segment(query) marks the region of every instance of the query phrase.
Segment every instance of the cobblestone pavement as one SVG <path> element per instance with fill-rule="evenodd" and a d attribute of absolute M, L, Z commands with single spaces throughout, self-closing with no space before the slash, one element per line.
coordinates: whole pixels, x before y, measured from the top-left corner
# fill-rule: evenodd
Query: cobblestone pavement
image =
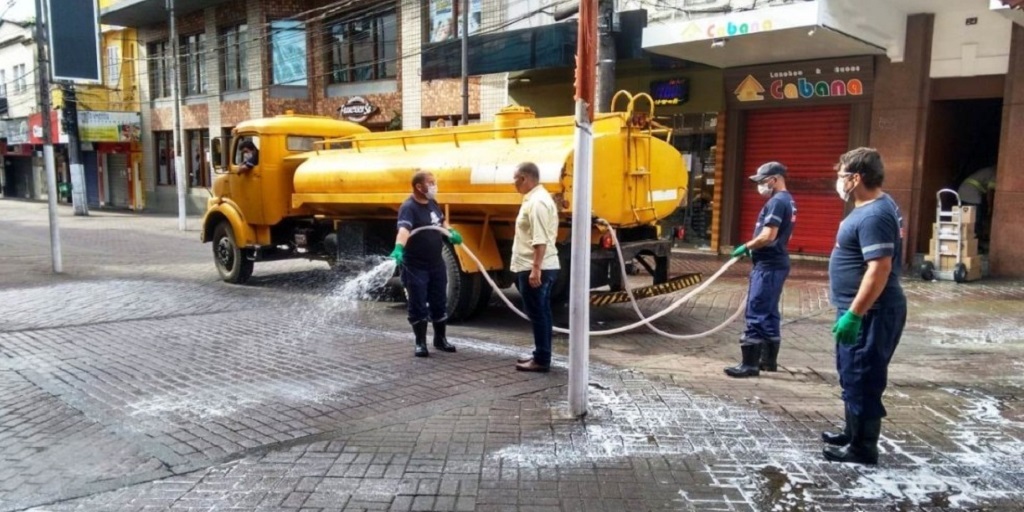
<path fill-rule="evenodd" d="M 413 359 L 401 303 L 351 302 L 337 292 L 348 281 L 320 264 L 295 261 L 258 265 L 251 287 L 221 284 L 196 231 L 178 232 L 174 218 L 104 213 L 82 218 L 61 213 L 66 275 L 49 275 L 45 205 L 0 200 L 0 409 L 0 510 L 969 510 L 1024 510 L 1024 407 L 1022 397 L 1024 288 L 1020 282 L 990 280 L 967 286 L 906 280 L 912 317 L 891 369 L 881 463 L 876 469 L 821 461 L 818 433 L 838 421 L 841 411 L 828 331 L 834 313 L 828 308 L 823 265 L 804 261 L 795 268 L 785 292 L 782 371 L 755 379 L 729 380 L 720 372 L 737 358 L 738 325 L 698 342 L 674 342 L 640 330 L 592 341 L 591 411 L 583 421 L 566 417 L 565 338 L 556 338 L 556 370 L 546 375 L 515 373 L 510 362 L 530 344 L 527 328 L 495 300 L 482 319 L 449 329 L 460 352 Z M 739 264 L 703 295 L 657 323 L 672 333 L 700 332 L 722 321 L 742 302 L 747 267 Z M 593 328 L 613 327 L 635 320 L 627 305 L 593 311 Z M 723 260 L 701 255 L 679 254 L 673 270 L 712 273 Z M 643 301 L 644 314 L 653 314 L 682 294 Z"/>

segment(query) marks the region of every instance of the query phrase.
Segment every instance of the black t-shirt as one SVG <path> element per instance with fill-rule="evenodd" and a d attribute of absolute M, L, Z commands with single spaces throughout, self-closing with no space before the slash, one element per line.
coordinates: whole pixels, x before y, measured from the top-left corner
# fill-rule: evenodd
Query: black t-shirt
<path fill-rule="evenodd" d="M 426 268 L 442 264 L 441 247 L 443 240 L 443 234 L 433 230 L 425 230 L 409 238 L 405 248 L 404 262 L 408 266 L 418 268 Z M 399 210 L 397 226 L 411 231 L 422 226 L 435 226 L 442 227 L 444 223 L 444 214 L 435 200 L 428 200 L 428 204 L 421 204 L 411 196 L 401 206 Z"/>
<path fill-rule="evenodd" d="M 777 227 L 778 229 L 775 240 L 767 246 L 751 251 L 751 258 L 756 267 L 767 270 L 779 270 L 791 268 L 787 246 L 792 234 L 796 217 L 796 205 L 789 191 L 781 191 L 774 194 L 766 203 L 759 215 L 753 235 L 756 239 L 764 227 Z"/>

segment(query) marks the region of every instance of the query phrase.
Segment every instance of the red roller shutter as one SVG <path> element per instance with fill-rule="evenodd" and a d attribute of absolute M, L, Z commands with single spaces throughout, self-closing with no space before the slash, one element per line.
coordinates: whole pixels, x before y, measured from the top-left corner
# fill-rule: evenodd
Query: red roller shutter
<path fill-rule="evenodd" d="M 843 213 L 843 204 L 835 192 L 835 173 L 833 166 L 840 155 L 848 150 L 850 106 L 821 107 L 759 110 L 749 112 L 746 121 L 746 137 L 744 148 L 739 240 L 747 240 L 752 236 L 757 217 L 765 201 L 756 193 L 756 188 L 746 177 L 754 174 L 758 166 L 765 162 L 775 160 L 787 166 L 789 172 L 787 183 L 797 205 L 797 220 L 789 246 L 789 252 L 828 256 L 834 246 L 835 234 Z"/>

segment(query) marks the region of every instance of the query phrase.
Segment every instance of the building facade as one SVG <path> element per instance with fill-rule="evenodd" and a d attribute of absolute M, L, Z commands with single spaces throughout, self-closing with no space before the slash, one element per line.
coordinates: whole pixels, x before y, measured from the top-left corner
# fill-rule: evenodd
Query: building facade
<path fill-rule="evenodd" d="M 5 20 L 0 20 L 0 133 L 4 140 L 0 148 L 3 166 L 1 190 L 4 197 L 28 199 L 40 199 L 45 197 L 46 189 L 41 159 L 37 159 L 31 139 L 30 121 L 38 115 L 39 96 L 36 78 L 36 47 L 34 37 L 34 23 Z"/>

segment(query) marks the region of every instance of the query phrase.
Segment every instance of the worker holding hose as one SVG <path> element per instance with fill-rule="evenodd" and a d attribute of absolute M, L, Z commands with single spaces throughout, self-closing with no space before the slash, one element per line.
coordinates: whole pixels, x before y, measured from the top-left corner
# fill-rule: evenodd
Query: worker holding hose
<path fill-rule="evenodd" d="M 740 365 L 724 369 L 727 376 L 738 378 L 758 376 L 761 370 L 777 372 L 777 358 L 781 344 L 781 328 L 780 301 L 784 284 L 790 270 L 790 263 L 787 248 L 793 229 L 796 217 L 796 205 L 786 186 L 787 167 L 778 162 L 769 162 L 760 166 L 750 180 L 756 182 L 759 194 L 767 200 L 758 217 L 753 239 L 736 247 L 732 254 L 733 257 L 751 256 L 753 267 L 749 276 L 749 286 L 746 309 L 746 327 L 740 341 L 742 358 Z"/>
<path fill-rule="evenodd" d="M 845 409 L 845 427 L 842 433 L 822 433 L 823 442 L 832 446 L 824 449 L 824 457 L 830 461 L 877 464 L 881 419 L 887 415 L 881 397 L 887 385 L 888 366 L 900 340 L 906 322 L 907 304 L 900 282 L 900 265 L 902 258 L 902 216 L 896 202 L 880 188 L 885 178 L 883 163 L 878 151 L 868 148 L 857 148 L 840 157 L 836 190 L 844 202 L 853 199 L 854 208 L 839 225 L 836 242 L 829 261 L 830 300 L 837 309 L 836 321 L 832 329 L 836 344 L 836 361 Z"/>
<path fill-rule="evenodd" d="M 412 230 L 426 226 L 443 227 L 449 231 L 449 239 L 455 246 L 462 242 L 461 234 L 449 226 L 441 209 L 436 201 L 437 185 L 435 178 L 430 172 L 417 171 L 412 178 L 412 194 L 400 207 L 398 215 L 396 244 L 391 256 L 401 267 L 401 280 L 407 292 L 408 319 L 415 335 L 415 357 L 429 357 L 426 341 L 428 319 L 433 321 L 433 347 L 445 352 L 456 352 L 456 348 L 446 340 L 447 305 L 447 269 L 442 256 L 443 233 L 430 229 L 421 231 L 414 237 L 410 236 Z"/>

